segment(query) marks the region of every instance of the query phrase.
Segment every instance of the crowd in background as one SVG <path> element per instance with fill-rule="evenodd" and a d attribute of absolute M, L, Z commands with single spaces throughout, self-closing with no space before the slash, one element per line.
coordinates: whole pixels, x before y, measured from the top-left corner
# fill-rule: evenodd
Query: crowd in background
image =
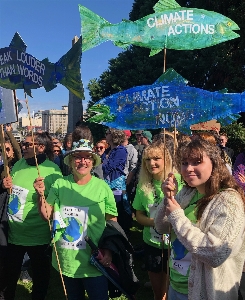
<path fill-rule="evenodd" d="M 133 131 L 108 128 L 98 141 L 94 141 L 91 131 L 86 125 L 79 125 L 62 140 L 43 132 L 29 133 L 19 145 L 11 133 L 11 127 L 7 125 L 5 133 L 5 148 L 10 175 L 6 174 L 3 163 L 0 167 L 1 178 L 0 187 L 0 299 L 14 300 L 18 278 L 26 282 L 33 281 L 32 300 L 46 299 L 50 275 L 50 256 L 54 268 L 59 271 L 56 257 L 52 252 L 50 231 L 56 230 L 55 239 L 69 300 L 85 299 L 85 289 L 91 300 L 107 300 L 109 287 L 106 278 L 89 263 L 91 252 L 83 237 L 76 244 L 74 238 L 82 236 L 82 229 L 102 250 L 103 255 L 98 260 L 106 268 L 113 264 L 115 255 L 110 245 L 119 235 L 126 249 L 130 248 L 130 229 L 134 219 L 143 226 L 142 247 L 144 254 L 144 267 L 149 276 L 149 286 L 153 289 L 154 300 L 165 300 L 167 291 L 169 300 L 182 299 L 238 299 L 238 294 L 245 299 L 245 277 L 241 276 L 245 255 L 244 231 L 245 227 L 244 199 L 245 183 L 245 151 L 235 157 L 233 149 L 227 147 L 228 138 L 225 133 L 209 132 L 194 132 L 190 135 L 166 131 L 154 135 L 148 130 L 139 130 Z M 101 236 L 108 235 L 108 221 L 117 233 L 104 244 L 101 240 Z M 130 292 L 135 295 L 137 282 L 131 265 L 129 279 L 132 286 Z M 168 272 L 170 276 L 170 286 L 166 285 Z M 31 264 L 32 279 L 27 271 Z M 120 234 L 115 223 L 120 225 Z M 130 252 L 125 250 L 120 255 Z"/>

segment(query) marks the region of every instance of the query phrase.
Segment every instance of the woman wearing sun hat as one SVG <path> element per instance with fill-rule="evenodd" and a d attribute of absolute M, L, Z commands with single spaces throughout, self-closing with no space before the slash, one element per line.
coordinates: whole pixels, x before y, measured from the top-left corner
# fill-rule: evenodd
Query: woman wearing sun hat
<path fill-rule="evenodd" d="M 100 157 L 92 151 L 93 145 L 90 141 L 83 139 L 77 142 L 73 142 L 73 149 L 64 155 L 64 163 L 71 167 L 73 173 L 56 181 L 51 190 L 46 201 L 42 196 L 44 189 L 42 178 L 37 179 L 34 186 L 39 196 L 40 212 L 45 219 L 53 218 L 54 222 L 53 230 L 56 230 L 55 238 L 58 255 L 69 300 L 78 299 L 85 299 L 85 290 L 86 290 L 90 300 L 108 300 L 108 287 L 107 280 L 95 267 L 90 264 L 91 249 L 85 242 L 85 236 L 89 236 L 97 246 L 99 240 L 106 225 L 106 220 L 116 220 L 117 212 L 116 206 L 113 194 L 109 186 L 102 180 L 91 175 L 92 168 L 100 164 Z M 106 267 L 110 265 L 112 258 L 109 250 L 104 249 L 104 256 L 100 262 Z M 58 270 L 57 261 L 53 253 L 52 264 L 56 270 Z"/>

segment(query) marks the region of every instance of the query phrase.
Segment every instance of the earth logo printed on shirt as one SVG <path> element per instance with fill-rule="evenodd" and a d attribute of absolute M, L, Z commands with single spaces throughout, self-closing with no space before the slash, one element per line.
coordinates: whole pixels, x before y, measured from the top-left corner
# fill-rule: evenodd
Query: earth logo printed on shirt
<path fill-rule="evenodd" d="M 64 221 L 67 226 L 65 229 L 64 233 L 62 235 L 63 239 L 68 242 L 74 242 L 78 240 L 81 236 L 83 232 L 83 227 L 79 219 L 73 217 L 69 217 L 69 218 L 64 219 Z"/>
<path fill-rule="evenodd" d="M 186 255 L 188 251 L 186 249 L 180 242 L 177 238 L 176 238 L 174 242 L 172 244 L 172 248 L 174 252 L 174 257 L 176 260 L 180 260 L 184 258 Z"/>
<path fill-rule="evenodd" d="M 179 273 L 184 276 L 187 276 L 188 271 L 191 261 L 191 253 L 187 251 L 187 249 L 182 245 L 180 241 L 176 238 L 174 242 L 172 244 L 172 251 L 171 255 L 172 263 L 172 268 L 176 270 Z"/>
<path fill-rule="evenodd" d="M 55 217 L 55 221 L 54 226 L 56 229 L 61 228 L 60 233 L 62 234 L 56 236 L 56 240 L 58 240 L 58 243 L 61 248 L 77 250 L 82 249 L 86 249 L 86 243 L 84 238 L 87 234 L 88 217 L 88 213 L 89 207 L 67 206 L 62 206 L 57 213 L 56 211 L 54 215 Z M 57 234 L 59 231 L 57 229 Z"/>
<path fill-rule="evenodd" d="M 13 194 L 11 195 L 10 195 L 8 207 L 8 213 L 12 215 L 15 215 L 20 210 L 21 204 L 21 203 L 18 196 Z"/>
<path fill-rule="evenodd" d="M 9 197 L 8 212 L 8 216 L 10 221 L 21 222 L 23 222 L 23 213 L 26 202 L 26 198 L 29 191 L 27 189 L 14 185 L 13 184 L 12 193 Z"/>

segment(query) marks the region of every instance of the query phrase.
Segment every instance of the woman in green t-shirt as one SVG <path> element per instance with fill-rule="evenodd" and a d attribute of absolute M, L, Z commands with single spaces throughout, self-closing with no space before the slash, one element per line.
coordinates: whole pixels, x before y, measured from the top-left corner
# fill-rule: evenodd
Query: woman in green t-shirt
<path fill-rule="evenodd" d="M 145 265 L 147 270 L 154 294 L 154 300 L 160 300 L 165 299 L 166 285 L 167 261 L 168 254 L 167 247 L 164 247 L 163 239 L 163 235 L 157 232 L 154 227 L 154 218 L 157 207 L 162 200 L 164 195 L 161 190 L 161 183 L 165 180 L 166 176 L 172 169 L 172 159 L 169 151 L 166 147 L 164 150 L 164 144 L 160 141 L 151 144 L 145 148 L 143 154 L 138 186 L 136 191 L 136 195 L 133 203 L 133 207 L 136 211 L 136 219 L 140 224 L 144 226 L 143 233 L 145 260 Z M 167 240 L 166 235 L 165 238 Z"/>
<path fill-rule="evenodd" d="M 92 151 L 93 145 L 89 140 L 82 139 L 73 143 L 73 149 L 64 155 L 64 163 L 68 165 L 72 170 L 72 174 L 57 180 L 52 187 L 46 200 L 43 197 L 44 187 L 42 178 L 38 178 L 34 184 L 34 186 L 39 196 L 38 199 L 40 207 L 40 211 L 43 218 L 48 219 L 53 218 L 53 231 L 55 231 L 55 235 L 54 239 L 58 255 L 60 266 L 69 300 L 81 299 L 85 299 L 85 289 L 90 300 L 108 300 L 108 285 L 107 278 L 93 266 L 90 263 L 91 250 L 84 239 L 87 235 L 97 245 L 102 234 L 106 226 L 106 220 L 117 220 L 117 211 L 113 193 L 108 185 L 102 180 L 91 175 L 92 168 L 100 164 L 100 157 Z M 112 259 L 111 252 L 107 249 L 103 249 L 104 256 L 100 259 L 100 263 L 106 267 L 110 266 Z M 59 271 L 57 259 L 53 252 L 52 264 L 55 269 Z"/>
<path fill-rule="evenodd" d="M 49 245 L 50 241 L 50 230 L 47 222 L 42 219 L 39 213 L 36 193 L 33 185 L 34 181 L 38 176 L 36 161 L 38 164 L 39 171 L 44 180 L 46 197 L 51 186 L 58 178 L 62 177 L 59 167 L 50 160 L 52 153 L 52 144 L 50 136 L 45 133 L 40 133 L 36 132 L 34 135 L 34 143 L 31 135 L 27 135 L 22 145 L 23 157 L 14 164 L 10 176 L 3 179 L 3 187 L 12 191 L 8 202 L 8 222 L 9 226 L 8 237 L 7 263 L 8 267 L 6 271 L 7 286 L 4 292 L 5 299 L 11 300 L 15 299 L 15 292 L 19 276 L 24 255 L 27 252 L 31 260 L 33 284 L 32 291 L 32 299 L 44 300 L 47 292 L 50 275 Z"/>
<path fill-rule="evenodd" d="M 155 218 L 155 226 L 159 232 L 164 233 L 171 223 L 173 229 L 171 239 L 172 249 L 170 267 L 170 277 L 169 300 L 183 299 L 194 300 L 200 299 L 229 300 L 238 298 L 238 289 L 243 267 L 245 256 L 245 200 L 243 192 L 230 174 L 224 162 L 221 157 L 219 148 L 215 145 L 201 139 L 196 139 L 182 145 L 178 150 L 178 165 L 186 186 L 175 196 L 175 188 L 173 175 L 168 177 L 163 186 L 165 200 L 158 208 Z"/>

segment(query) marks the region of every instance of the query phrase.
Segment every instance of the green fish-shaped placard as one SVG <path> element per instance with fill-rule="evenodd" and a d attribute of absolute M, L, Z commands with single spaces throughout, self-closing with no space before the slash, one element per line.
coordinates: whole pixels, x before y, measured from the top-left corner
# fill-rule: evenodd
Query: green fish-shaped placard
<path fill-rule="evenodd" d="M 82 50 L 86 51 L 106 41 L 111 40 L 115 45 L 125 49 L 131 45 L 136 45 L 142 47 L 151 48 L 150 57 L 161 51 L 163 48 L 181 50 L 189 50 L 205 48 L 239 37 L 239 35 L 232 30 L 240 30 L 239 26 L 232 20 L 218 13 L 201 9 L 182 7 L 174 0 L 160 0 L 154 7 L 155 13 L 142 18 L 136 21 L 123 21 L 117 24 L 112 24 L 85 7 L 79 4 L 79 9 L 81 18 L 83 42 L 82 43 Z"/>

